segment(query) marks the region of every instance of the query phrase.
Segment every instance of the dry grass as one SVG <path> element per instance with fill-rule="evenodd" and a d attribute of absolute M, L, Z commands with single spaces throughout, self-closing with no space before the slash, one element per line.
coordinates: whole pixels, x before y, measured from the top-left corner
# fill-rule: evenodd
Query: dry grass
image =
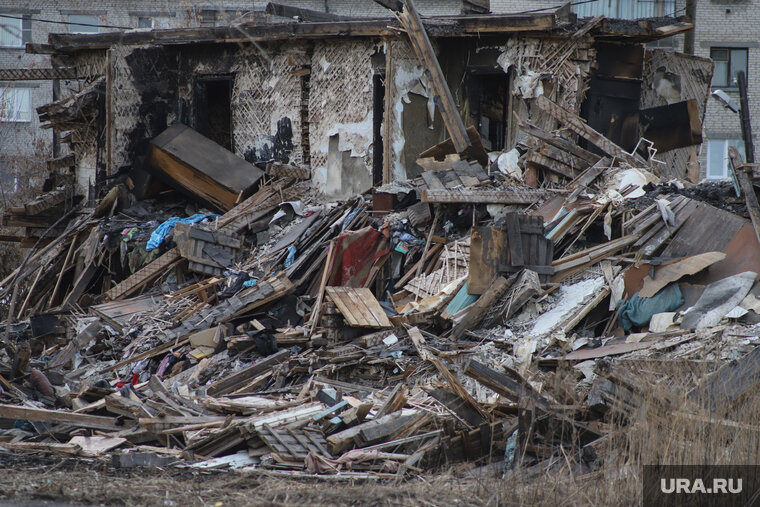
<path fill-rule="evenodd" d="M 686 401 L 686 394 L 701 378 L 691 374 L 671 376 L 640 375 L 643 404 L 627 413 L 635 415 L 631 419 L 609 415 L 610 433 L 597 448 L 597 459 L 591 467 L 581 466 L 580 451 L 571 447 L 538 465 L 522 467 L 503 475 L 497 466 L 496 473 L 479 472 L 470 464 L 457 465 L 444 472 L 414 477 L 398 482 L 344 482 L 282 479 L 257 473 L 201 472 L 168 469 L 122 470 L 112 468 L 105 461 L 44 458 L 0 457 L 4 470 L 0 477 L 0 497 L 10 500 L 53 500 L 73 503 L 119 505 L 232 505 L 388 505 L 419 506 L 442 505 L 640 505 L 642 496 L 642 464 L 753 464 L 758 462 L 758 413 L 751 399 L 738 406 L 718 408 L 747 426 L 696 420 L 685 411 L 695 412 L 695 404 Z"/>

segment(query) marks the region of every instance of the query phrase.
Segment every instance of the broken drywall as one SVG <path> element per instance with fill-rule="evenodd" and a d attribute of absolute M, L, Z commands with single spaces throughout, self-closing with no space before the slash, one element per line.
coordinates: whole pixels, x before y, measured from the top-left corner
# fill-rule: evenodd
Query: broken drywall
<path fill-rule="evenodd" d="M 573 112 L 579 111 L 585 83 L 589 70 L 593 51 L 590 47 L 590 42 L 585 38 L 573 39 L 570 45 L 566 39 L 543 39 L 524 37 L 509 38 L 496 62 L 507 73 L 511 67 L 516 72 L 513 84 L 513 95 L 529 100 L 545 93 L 545 82 L 551 82 L 556 90 L 559 104 Z"/>
<path fill-rule="evenodd" d="M 327 192 L 329 179 L 329 192 L 341 192 L 354 188 L 352 180 L 363 181 L 371 176 L 373 145 L 373 92 L 372 87 L 374 71 L 370 58 L 376 50 L 376 45 L 369 41 L 346 40 L 342 41 L 316 42 L 313 49 L 309 99 L 310 121 L 309 125 L 312 175 L 314 183 L 322 192 Z M 345 186 L 337 184 L 334 179 L 339 176 L 345 179 Z M 340 167 L 351 167 L 350 174 L 343 175 Z M 343 161 L 346 155 L 354 160 Z M 332 162 L 328 168 L 328 156 Z M 363 184 L 357 183 L 356 188 Z M 333 148 L 331 157 L 331 142 Z"/>
<path fill-rule="evenodd" d="M 392 177 L 397 180 L 403 180 L 409 177 L 405 152 L 407 132 L 405 130 L 404 120 L 406 107 L 412 103 L 412 95 L 426 99 L 427 109 L 426 126 L 431 132 L 434 128 L 435 114 L 435 104 L 432 92 L 427 81 L 424 76 L 424 70 L 419 64 L 408 43 L 403 40 L 391 42 L 392 46 L 391 50 L 393 66 L 392 86 L 391 95 L 392 106 L 386 117 L 391 122 L 390 129 L 391 157 Z"/>

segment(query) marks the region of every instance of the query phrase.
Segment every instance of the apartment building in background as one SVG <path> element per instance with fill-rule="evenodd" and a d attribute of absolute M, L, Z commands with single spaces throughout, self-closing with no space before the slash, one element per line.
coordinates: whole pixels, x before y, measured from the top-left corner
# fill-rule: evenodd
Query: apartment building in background
<path fill-rule="evenodd" d="M 49 103 L 60 96 L 59 90 L 77 85 L 65 80 L 23 80 L 24 72 L 51 67 L 46 56 L 25 54 L 26 43 L 45 44 L 50 32 L 91 33 L 108 31 L 225 25 L 240 20 L 263 15 L 267 1 L 244 2 L 228 0 L 204 2 L 158 0 L 92 1 L 6 0 L 0 8 L 0 94 L 0 173 L 8 173 L 28 159 L 39 162 L 39 152 L 50 158 L 61 154 L 54 147 L 53 132 L 40 129 L 35 107 Z M 715 69 L 712 85 L 724 91 L 739 104 L 736 73 L 744 69 L 748 78 L 753 131 L 760 129 L 760 84 L 753 74 L 760 61 L 760 44 L 755 27 L 760 23 L 760 0 L 698 0 L 697 5 L 694 54 L 714 59 Z M 738 115 L 711 98 L 708 102 L 704 124 L 704 142 L 698 150 L 702 173 L 707 179 L 721 179 L 727 177 L 727 149 L 733 145 L 743 147 Z M 576 2 L 571 8 L 580 17 L 603 15 L 609 18 L 629 19 L 683 15 L 686 0 L 589 0 Z M 390 16 L 389 11 L 372 0 L 283 0 L 279 3 L 302 8 L 348 16 Z M 557 8 L 558 0 L 490 0 L 491 12 L 518 12 Z M 423 15 L 459 14 L 467 3 L 459 0 L 418 0 L 414 3 Z M 682 49 L 684 36 L 680 35 L 655 43 L 661 49 Z M 20 69 L 20 73 L 7 80 L 10 69 Z"/>

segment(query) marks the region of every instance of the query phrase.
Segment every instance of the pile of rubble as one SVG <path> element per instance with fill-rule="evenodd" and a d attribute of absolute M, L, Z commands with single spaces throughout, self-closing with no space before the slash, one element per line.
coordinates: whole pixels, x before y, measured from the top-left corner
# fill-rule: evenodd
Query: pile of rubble
<path fill-rule="evenodd" d="M 465 461 L 504 469 L 569 461 L 586 470 L 603 467 L 614 424 L 629 424 L 643 409 L 644 373 L 668 376 L 667 363 L 699 365 L 709 376 L 690 391 L 662 398 L 669 408 L 699 420 L 716 416 L 716 396 L 735 407 L 755 384 L 727 380 L 756 378 L 760 305 L 758 226 L 741 215 L 758 216 L 751 171 L 733 153 L 732 162 L 744 190 L 721 198 L 728 211 L 700 200 L 702 185 L 660 181 L 654 151 L 626 151 L 541 94 L 533 103 L 561 125 L 552 131 L 521 121 L 524 136 L 515 151 L 486 153 L 476 130 L 450 126 L 451 139 L 422 153 L 416 162 L 425 170 L 419 178 L 378 186 L 347 201 L 329 202 L 312 189 L 310 168 L 276 162 L 251 165 L 184 125 L 176 124 L 150 142 L 154 168 L 177 189 L 150 201 L 134 198 L 134 181 L 122 174 L 98 203 L 77 202 L 65 185 L 4 216 L 47 224 L 20 266 L 0 284 L 0 297 L 8 309 L 2 333 L 0 446 L 10 450 L 110 457 L 117 466 L 162 465 L 260 470 L 285 476 L 383 478 L 417 474 Z M 410 11 L 400 17 L 427 68 L 425 40 Z M 719 413 L 716 424 L 732 424 L 730 410 Z"/>

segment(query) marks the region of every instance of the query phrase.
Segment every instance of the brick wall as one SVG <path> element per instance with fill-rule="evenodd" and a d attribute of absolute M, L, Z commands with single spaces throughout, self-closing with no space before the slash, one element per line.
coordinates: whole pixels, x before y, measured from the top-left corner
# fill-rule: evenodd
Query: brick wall
<path fill-rule="evenodd" d="M 739 2 L 726 2 L 704 1 L 698 3 L 695 39 L 695 51 L 698 56 L 710 57 L 710 48 L 717 46 L 742 46 L 748 48 L 748 89 L 754 141 L 756 146 L 760 127 L 760 82 L 757 78 L 757 70 L 760 66 L 760 50 L 757 27 L 760 23 L 760 0 L 746 0 Z M 705 175 L 709 139 L 741 139 L 741 132 L 739 116 L 721 105 L 717 100 L 711 98 L 708 101 L 704 126 L 704 141 L 700 155 L 700 164 Z M 738 105 L 739 101 L 738 91 L 724 88 L 733 101 Z"/>

